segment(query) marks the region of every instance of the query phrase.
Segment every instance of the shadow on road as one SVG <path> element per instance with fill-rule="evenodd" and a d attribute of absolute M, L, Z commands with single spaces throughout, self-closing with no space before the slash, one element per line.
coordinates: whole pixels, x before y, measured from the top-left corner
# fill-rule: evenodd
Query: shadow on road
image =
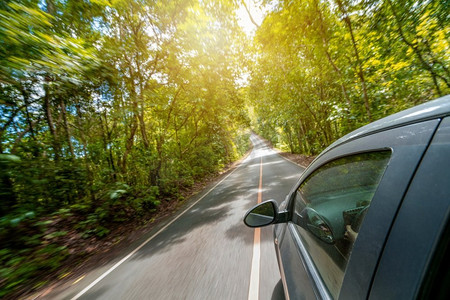
<path fill-rule="evenodd" d="M 243 195 L 254 195 L 258 192 L 256 188 L 251 189 L 245 180 L 230 183 L 229 185 L 224 184 L 220 185 L 209 195 L 207 201 L 201 201 L 184 214 L 175 222 L 169 226 L 160 234 L 155 237 L 150 244 L 145 245 L 146 251 L 140 251 L 133 256 L 132 260 L 139 260 L 156 254 L 162 251 L 166 251 L 180 243 L 184 242 L 188 234 L 210 224 L 222 222 L 235 212 L 233 212 L 237 205 L 244 205 L 250 207 L 254 200 L 253 196 L 243 200 Z M 225 235 L 231 239 L 238 237 L 246 238 L 242 234 L 243 223 L 239 220 L 238 224 L 230 224 L 230 228 Z M 252 243 L 252 239 L 245 242 Z"/>
<path fill-rule="evenodd" d="M 285 296 L 283 286 L 281 279 L 280 280 L 275 287 L 273 292 L 272 295 L 271 300 L 285 300 Z"/>
<path fill-rule="evenodd" d="M 254 238 L 253 233 L 254 229 L 246 227 L 243 222 L 240 222 L 230 227 L 226 232 L 226 237 L 231 240 L 238 239 L 242 239 L 246 245 L 253 245 L 254 241 Z M 251 234 L 243 234 L 244 231 L 247 231 Z"/>

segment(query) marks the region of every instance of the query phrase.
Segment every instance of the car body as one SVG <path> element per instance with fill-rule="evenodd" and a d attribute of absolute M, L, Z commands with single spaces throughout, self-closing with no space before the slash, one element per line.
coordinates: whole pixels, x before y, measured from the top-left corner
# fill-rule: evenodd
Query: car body
<path fill-rule="evenodd" d="M 251 227 L 259 227 L 275 223 L 274 241 L 286 299 L 450 299 L 449 261 L 450 165 L 450 96 L 445 96 L 369 124 L 339 139 L 322 152 L 301 175 L 299 180 L 278 208 L 276 201 L 270 200 L 262 203 L 247 212 L 244 222 Z"/>

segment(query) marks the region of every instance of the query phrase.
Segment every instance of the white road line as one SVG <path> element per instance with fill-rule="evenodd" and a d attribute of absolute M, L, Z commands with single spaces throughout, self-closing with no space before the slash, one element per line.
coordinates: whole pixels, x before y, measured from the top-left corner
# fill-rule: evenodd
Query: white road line
<path fill-rule="evenodd" d="M 254 232 L 254 238 L 253 251 L 252 264 L 250 278 L 249 292 L 248 296 L 248 300 L 259 300 L 259 290 L 260 268 L 260 228 L 256 228 Z M 258 204 L 262 202 L 262 177 L 263 167 L 262 158 L 261 156 L 260 165 L 260 171 L 258 193 L 258 198 L 257 202 Z"/>
<path fill-rule="evenodd" d="M 153 239 L 184 214 L 200 201 L 204 198 L 219 185 L 235 172 L 242 164 L 242 161 L 235 169 L 220 181 L 206 193 L 200 198 L 192 204 L 176 217 L 162 228 L 150 237 L 134 250 L 118 262 L 89 285 L 72 298 L 70 300 L 75 300 L 80 298 L 83 295 L 104 278 L 132 256 L 144 246 Z"/>
<path fill-rule="evenodd" d="M 254 234 L 253 256 L 252 261 L 252 266 L 250 278 L 250 284 L 249 289 L 248 300 L 258 300 L 259 298 L 259 288 L 260 266 L 260 228 L 256 228 Z"/>
<path fill-rule="evenodd" d="M 302 165 L 293 161 L 290 159 L 285 157 L 278 153 L 277 153 L 280 157 L 289 162 L 304 169 L 308 168 L 307 167 L 307 166 Z"/>

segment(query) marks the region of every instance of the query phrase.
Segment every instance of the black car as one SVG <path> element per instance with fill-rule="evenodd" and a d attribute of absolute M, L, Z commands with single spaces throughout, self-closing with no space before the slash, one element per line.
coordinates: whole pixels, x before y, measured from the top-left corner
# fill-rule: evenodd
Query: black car
<path fill-rule="evenodd" d="M 279 207 L 274 200 L 266 201 L 249 210 L 244 219 L 246 226 L 255 227 L 277 224 L 274 229 L 274 241 L 286 299 L 450 299 L 449 256 L 450 152 L 450 96 L 446 96 L 374 122 L 343 137 L 324 150 L 301 175 L 300 179 Z"/>

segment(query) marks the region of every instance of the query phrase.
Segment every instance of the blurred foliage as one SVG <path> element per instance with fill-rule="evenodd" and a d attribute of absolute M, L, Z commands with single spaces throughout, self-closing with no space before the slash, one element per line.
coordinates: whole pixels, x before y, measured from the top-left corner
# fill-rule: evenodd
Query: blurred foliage
<path fill-rule="evenodd" d="M 254 62 L 249 67 L 251 71 L 251 83 L 247 90 L 249 100 L 254 108 L 253 127 L 262 135 L 279 147 L 287 149 L 294 153 L 317 154 L 337 138 L 363 125 L 396 112 L 450 93 L 450 19 L 450 7 L 446 1 L 374 0 L 351 1 L 347 0 L 323 1 L 319 0 L 285 1 L 270 1 L 272 8 L 257 31 L 252 47 Z"/>
<path fill-rule="evenodd" d="M 103 238 L 116 226 L 155 211 L 163 200 L 182 198 L 182 191 L 240 157 L 249 148 L 247 131 L 249 120 L 245 113 L 243 99 L 235 80 L 240 73 L 239 64 L 246 38 L 237 23 L 234 13 L 237 4 L 233 1 L 65 0 L 9 0 L 0 2 L 0 192 L 0 297 L 16 292 L 31 280 L 38 287 L 45 283 L 37 278 L 57 269 L 70 253 L 70 244 L 64 236 L 84 239 Z"/>

